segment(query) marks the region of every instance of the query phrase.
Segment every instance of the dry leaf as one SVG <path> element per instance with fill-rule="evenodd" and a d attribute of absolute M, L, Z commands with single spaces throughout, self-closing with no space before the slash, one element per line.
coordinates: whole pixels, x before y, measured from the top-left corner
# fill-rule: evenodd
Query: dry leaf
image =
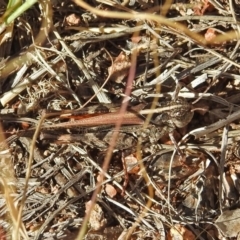
<path fill-rule="evenodd" d="M 117 83 L 121 83 L 124 78 L 128 75 L 129 69 L 131 65 L 131 61 L 129 59 L 125 54 L 124 52 L 121 52 L 118 57 L 114 61 L 112 66 L 108 68 L 108 70 L 110 77 L 111 80 L 117 82 Z"/>
<path fill-rule="evenodd" d="M 97 181 L 101 183 L 103 182 L 104 178 L 103 174 L 101 173 L 100 172 L 97 176 Z"/>
<path fill-rule="evenodd" d="M 79 25 L 79 24 L 81 21 L 79 17 L 75 14 L 72 14 L 66 17 L 66 22 L 69 26 L 78 25 Z"/>
<path fill-rule="evenodd" d="M 193 240 L 195 239 L 195 235 L 190 231 L 183 226 L 179 224 L 176 224 L 175 226 L 171 228 L 167 236 L 167 239 L 170 240 Z"/>
<path fill-rule="evenodd" d="M 205 34 L 204 36 L 207 42 L 208 41 L 209 42 L 213 42 L 213 41 L 216 37 L 215 30 L 211 28 L 209 28 Z"/>
<path fill-rule="evenodd" d="M 220 217 L 216 220 L 216 224 L 221 230 L 225 236 L 226 237 L 236 237 L 240 231 L 240 217 L 239 219 L 240 213 L 240 209 L 235 209 L 237 210 L 227 210 L 222 213 Z"/>
<path fill-rule="evenodd" d="M 106 225 L 107 221 L 104 217 L 104 213 L 101 207 L 96 203 L 93 208 L 90 214 L 89 223 L 91 227 L 91 229 L 95 231 L 99 230 Z M 86 209 L 85 212 L 88 213 L 91 207 L 92 203 L 91 199 L 90 201 L 89 200 L 85 205 Z"/>
<path fill-rule="evenodd" d="M 133 174 L 137 174 L 139 172 L 140 168 L 138 165 L 136 165 L 138 162 L 137 158 L 135 158 L 132 154 L 124 158 L 128 171 L 128 173 Z M 137 166 L 134 166 L 135 165 Z"/>
<path fill-rule="evenodd" d="M 7 240 L 7 234 L 4 228 L 1 226 L 0 229 L 0 240 Z"/>
<path fill-rule="evenodd" d="M 110 184 L 106 184 L 105 190 L 108 196 L 112 198 L 115 196 L 116 196 L 117 192 L 115 188 Z"/>
<path fill-rule="evenodd" d="M 196 16 L 197 15 L 201 16 L 205 14 L 205 12 L 209 12 L 213 11 L 214 7 L 208 0 L 203 0 L 203 2 L 202 3 L 198 3 L 194 8 L 194 12 Z"/>

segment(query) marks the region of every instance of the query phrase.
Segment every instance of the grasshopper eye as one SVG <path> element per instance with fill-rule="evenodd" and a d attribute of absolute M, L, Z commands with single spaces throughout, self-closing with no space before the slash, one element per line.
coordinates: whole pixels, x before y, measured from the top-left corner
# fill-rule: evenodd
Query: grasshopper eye
<path fill-rule="evenodd" d="M 191 120 L 193 118 L 193 114 L 195 114 L 189 110 L 190 111 L 185 111 L 177 113 L 176 114 L 174 118 L 173 117 L 172 121 L 176 127 L 181 128 L 185 127 Z"/>
<path fill-rule="evenodd" d="M 165 113 L 161 113 L 163 114 L 158 114 L 154 119 L 153 117 L 152 122 L 157 125 L 161 125 L 166 124 L 169 120 L 170 119 L 169 114 Z"/>

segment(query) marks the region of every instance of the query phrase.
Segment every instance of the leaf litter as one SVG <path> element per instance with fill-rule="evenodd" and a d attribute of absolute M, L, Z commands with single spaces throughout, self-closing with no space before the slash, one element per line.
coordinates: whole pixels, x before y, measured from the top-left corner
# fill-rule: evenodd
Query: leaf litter
<path fill-rule="evenodd" d="M 159 3 L 155 1 L 77 1 L 41 1 L 21 16 L 1 34 L 0 56 L 1 104 L 1 158 L 0 186 L 1 224 L 0 235 L 2 239 L 83 239 L 127 239 L 236 239 L 239 233 L 237 216 L 239 207 L 239 115 L 239 37 L 238 16 L 240 10 L 237 1 L 192 1 Z M 63 128 L 46 131 L 43 127 L 79 119 L 88 118 L 87 108 L 101 106 L 94 116 L 102 116 L 104 105 L 121 107 L 122 101 L 134 107 L 137 103 L 146 104 L 151 109 L 157 108 L 159 104 L 179 97 L 186 99 L 191 105 L 194 116 L 182 129 L 171 128 L 170 137 L 166 134 L 158 141 L 141 142 L 139 138 L 134 148 L 119 150 L 109 143 L 107 149 L 92 147 L 98 145 L 107 146 L 100 138 L 83 139 L 85 132 L 93 134 L 98 131 L 116 131 L 112 123 L 107 127 Z M 150 116 L 144 117 L 144 135 L 152 136 L 148 126 L 152 124 L 154 115 L 150 110 Z M 120 135 L 134 136 L 133 127 L 122 128 L 119 116 Z M 169 114 L 160 113 L 158 119 L 165 121 Z M 2 14 L 6 6 L 2 4 Z"/>

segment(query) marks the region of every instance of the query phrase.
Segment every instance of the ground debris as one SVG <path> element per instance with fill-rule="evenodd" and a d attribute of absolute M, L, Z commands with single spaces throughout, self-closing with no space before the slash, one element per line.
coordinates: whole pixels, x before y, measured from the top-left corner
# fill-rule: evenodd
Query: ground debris
<path fill-rule="evenodd" d="M 240 11 L 238 1 L 210 1 L 206 0 L 164 3 L 134 0 L 128 1 L 52 1 L 48 0 L 37 3 L 4 29 L 0 36 L 0 123 L 0 239 L 8 239 L 18 225 L 18 239 L 75 239 L 80 232 L 88 239 L 231 239 L 238 236 L 238 220 L 227 217 L 238 215 L 240 188 L 240 139 L 239 135 L 240 103 L 240 68 L 238 32 L 238 16 Z M 0 25 L 4 22 L 6 6 L 1 2 L 0 7 L 3 15 Z M 90 219 L 84 228 L 86 217 Z"/>

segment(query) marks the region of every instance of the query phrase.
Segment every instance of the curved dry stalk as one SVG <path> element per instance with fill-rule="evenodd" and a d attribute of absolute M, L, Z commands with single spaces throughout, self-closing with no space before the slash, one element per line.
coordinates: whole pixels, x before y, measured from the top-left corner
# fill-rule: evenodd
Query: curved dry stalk
<path fill-rule="evenodd" d="M 40 2 L 42 6 L 42 14 L 43 12 L 42 23 L 40 29 L 40 30 L 37 36 L 34 40 L 34 44 L 31 45 L 28 50 L 27 53 L 32 52 L 34 55 L 35 46 L 41 46 L 45 41 L 48 36 L 48 33 L 51 31 L 52 27 L 52 14 L 51 1 L 49 0 L 43 0 L 45 1 L 40 1 Z M 7 77 L 11 74 L 15 72 L 19 69 L 25 64 L 29 66 L 30 65 L 34 62 L 34 58 L 30 57 L 32 56 L 28 54 L 24 54 L 19 56 L 18 56 L 6 62 L 4 66 L 0 71 L 0 80 L 1 80 Z"/>

